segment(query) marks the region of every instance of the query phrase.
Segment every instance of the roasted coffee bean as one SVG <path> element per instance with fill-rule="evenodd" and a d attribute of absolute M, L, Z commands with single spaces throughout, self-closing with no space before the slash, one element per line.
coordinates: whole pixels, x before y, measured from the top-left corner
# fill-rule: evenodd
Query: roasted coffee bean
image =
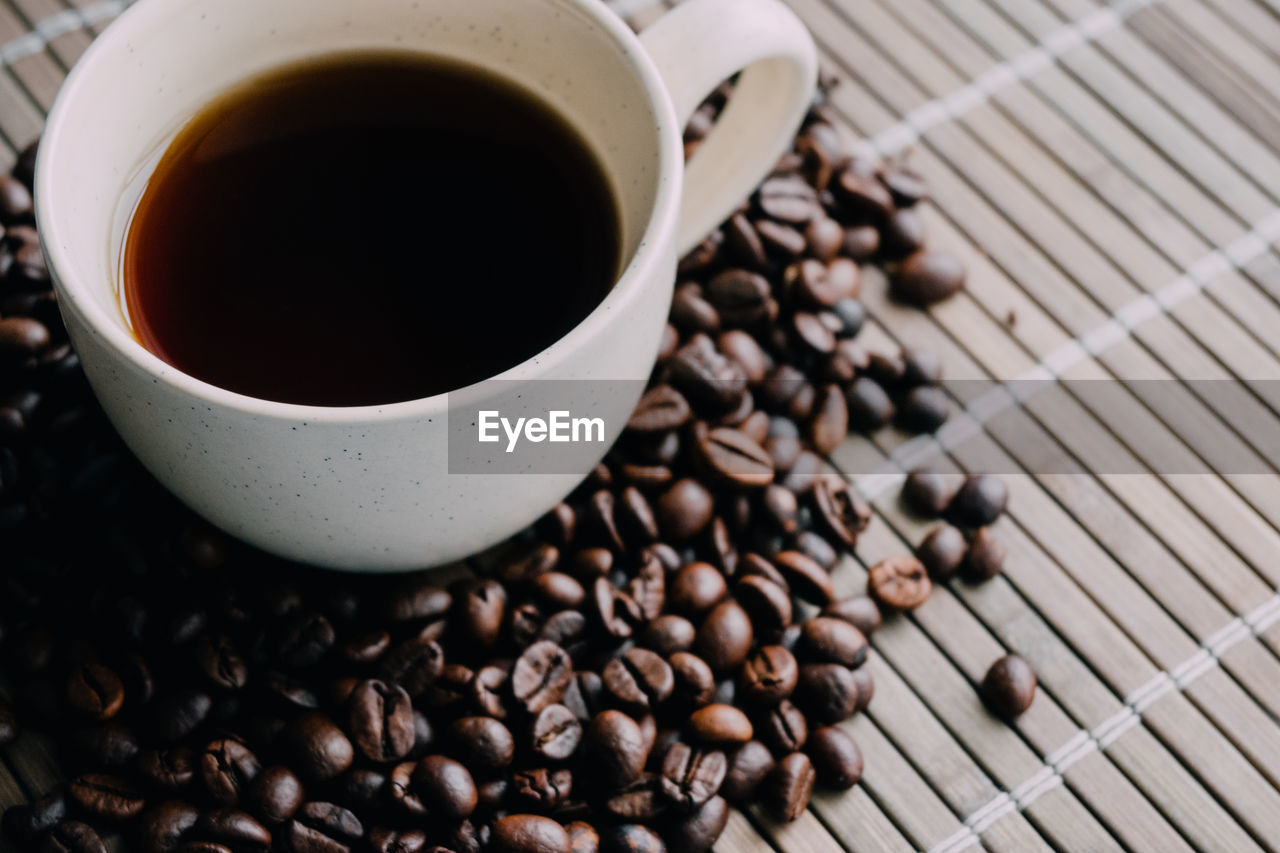
<path fill-rule="evenodd" d="M 565 768 L 550 770 L 543 768 L 519 771 L 513 775 L 510 787 L 510 797 L 518 807 L 531 809 L 541 812 L 553 811 L 566 802 L 571 795 L 573 781 L 572 772 Z"/>
<path fill-rule="evenodd" d="M 798 525 L 799 505 L 795 494 L 779 484 L 773 483 L 766 487 L 759 499 L 760 515 L 774 530 L 785 535 L 796 534 Z M 744 530 L 749 527 L 751 519 L 749 516 L 740 526 Z"/>
<path fill-rule="evenodd" d="M 709 431 L 699 442 L 699 450 L 709 469 L 718 479 L 731 486 L 743 488 L 762 488 L 772 483 L 774 472 L 771 457 L 764 449 L 739 430 L 723 427 Z"/>
<path fill-rule="evenodd" d="M 419 637 L 407 640 L 391 648 L 381 659 L 379 673 L 382 680 L 398 684 L 412 697 L 421 697 L 440 675 L 444 667 L 444 654 L 438 643 L 433 640 Z"/>
<path fill-rule="evenodd" d="M 718 792 L 725 778 L 728 764 L 725 754 L 717 750 L 697 750 L 685 743 L 675 743 L 667 752 L 663 761 L 660 784 L 663 796 L 674 805 L 687 813 L 699 808 Z"/>
<path fill-rule="evenodd" d="M 708 610 L 723 600 L 727 593 L 727 585 L 723 574 L 706 562 L 693 562 L 685 566 L 674 575 L 667 594 L 670 605 L 682 613 L 697 614 Z"/>
<path fill-rule="evenodd" d="M 472 775 L 462 763 L 441 755 L 431 755 L 420 760 L 413 773 L 412 786 L 425 805 L 429 814 L 437 815 L 447 820 L 460 820 L 467 817 L 474 811 L 477 801 L 477 791 Z"/>
<path fill-rule="evenodd" d="M 453 625 L 468 642 L 482 649 L 489 649 L 497 642 L 505 616 L 507 600 L 506 590 L 494 579 L 469 579 L 450 589 L 453 599 Z"/>
<path fill-rule="evenodd" d="M 32 318 L 17 316 L 11 316 L 0 319 L 0 353 L 7 353 L 20 356 L 31 356 L 50 344 L 52 338 L 46 326 Z"/>
<path fill-rule="evenodd" d="M 858 262 L 863 262 L 870 259 L 880 250 L 880 231 L 872 225 L 859 225 L 850 227 L 844 231 L 842 250 L 845 255 Z"/>
<path fill-rule="evenodd" d="M 736 363 L 742 370 L 750 383 L 760 383 L 769 367 L 769 357 L 751 335 L 743 331 L 735 329 L 722 332 L 717 339 L 717 348 L 722 354 Z"/>
<path fill-rule="evenodd" d="M 389 591 L 384 612 L 387 619 L 393 622 L 412 622 L 429 621 L 441 618 L 447 614 L 452 602 L 450 594 L 430 581 L 426 575 L 417 575 L 398 584 Z"/>
<path fill-rule="evenodd" d="M 214 841 L 192 840 L 181 843 L 177 848 L 178 853 L 235 853 L 232 848 Z"/>
<path fill-rule="evenodd" d="M 265 850 L 271 846 L 271 834 L 266 828 L 245 811 L 228 808 L 219 808 L 201 813 L 194 828 L 194 832 L 205 839 L 221 843 L 235 850 Z"/>
<path fill-rule="evenodd" d="M 396 765 L 392 770 L 387 783 L 387 791 L 391 804 L 406 817 L 421 817 L 427 814 L 426 805 L 416 791 L 413 781 L 414 772 L 417 768 L 417 761 L 409 760 Z"/>
<path fill-rule="evenodd" d="M 585 638 L 588 627 L 586 615 L 577 610 L 563 610 L 553 614 L 545 622 L 537 635 L 537 639 L 551 642 L 573 653 L 573 647 Z M 491 716 L 504 716 L 500 713 L 490 713 Z"/>
<path fill-rule="evenodd" d="M 196 647 L 196 661 L 201 670 L 214 687 L 226 690 L 238 690 L 244 686 L 248 678 L 248 667 L 235 648 L 231 640 L 226 635 L 206 635 L 201 638 Z"/>
<path fill-rule="evenodd" d="M 688 619 L 675 614 L 662 614 L 648 625 L 639 639 L 641 644 L 663 655 L 667 656 L 690 649 L 695 641 L 696 629 Z"/>
<path fill-rule="evenodd" d="M 699 285 L 687 283 L 677 287 L 671 305 L 669 316 L 670 322 L 679 330 L 686 333 L 694 333 L 699 332 L 713 334 L 719 331 L 721 324 L 720 317 L 714 306 L 703 297 Z"/>
<path fill-rule="evenodd" d="M 812 493 L 816 521 L 820 529 L 851 549 L 856 543 L 857 537 L 868 525 L 872 515 L 870 506 L 843 481 L 837 482 L 828 477 L 816 482 Z"/>
<path fill-rule="evenodd" d="M 845 392 L 850 427 L 860 432 L 872 432 L 888 424 L 893 418 L 896 410 L 887 392 L 876 382 L 868 376 L 858 376 Z"/>
<path fill-rule="evenodd" d="M 67 681 L 67 695 L 70 705 L 77 711 L 87 717 L 98 720 L 106 720 L 118 713 L 123 706 L 125 697 L 123 684 L 117 674 L 106 666 L 92 663 L 76 668 Z"/>
<path fill-rule="evenodd" d="M 68 744 L 100 769 L 116 770 L 132 762 L 140 751 L 140 743 L 136 734 L 127 726 L 118 720 L 111 721 L 81 729 L 73 730 L 69 735 Z"/>
<path fill-rule="evenodd" d="M 336 634 L 329 620 L 320 613 L 309 611 L 299 611 L 290 615 L 281 623 L 276 636 L 273 651 L 275 658 L 288 667 L 299 668 L 311 666 L 317 663 L 324 657 L 335 642 Z"/>
<path fill-rule="evenodd" d="M 150 734 L 160 742 L 174 743 L 185 739 L 204 723 L 212 706 L 212 701 L 208 694 L 203 691 L 195 689 L 184 689 L 159 698 L 150 705 L 149 712 L 151 725 Z"/>
<path fill-rule="evenodd" d="M 607 691 L 619 702 L 634 709 L 647 709 L 656 708 L 670 696 L 674 689 L 675 683 L 671 667 L 661 656 L 647 649 L 636 647 L 609 661 L 601 674 Z"/>
<path fill-rule="evenodd" d="M 711 703 L 715 695 L 716 683 L 711 669 L 703 659 L 691 653 L 679 651 L 672 654 L 669 659 L 674 681 L 673 699 L 684 711 L 691 711 Z"/>
<path fill-rule="evenodd" d="M 1008 500 L 1008 490 L 1003 480 L 994 475 L 976 475 L 966 479 L 947 507 L 947 514 L 955 520 L 960 526 L 974 528 L 990 525 L 1005 511 Z"/>
<path fill-rule="evenodd" d="M 496 573 L 500 580 L 509 583 L 518 583 L 528 581 L 542 573 L 556 568 L 560 560 L 560 551 L 556 546 L 546 543 L 539 543 L 521 551 L 515 556 L 503 562 L 498 568 Z"/>
<path fill-rule="evenodd" d="M 138 757 L 137 770 L 147 783 L 163 790 L 176 791 L 188 786 L 195 777 L 197 770 L 197 761 L 190 748 L 179 746 L 144 750 Z"/>
<path fill-rule="evenodd" d="M 108 822 L 121 822 L 137 816 L 147 804 L 143 795 L 126 780 L 106 774 L 96 773 L 84 773 L 71 779 L 68 784 L 67 798 L 83 813 Z"/>
<path fill-rule="evenodd" d="M 350 845 L 327 834 L 323 831 L 306 825 L 298 820 L 293 820 L 284 826 L 282 832 L 283 846 L 290 853 L 349 853 Z"/>
<path fill-rule="evenodd" d="M 255 754 L 239 741 L 229 738 L 222 738 L 208 743 L 200 759 L 200 775 L 209 794 L 217 803 L 229 806 L 237 804 L 261 770 L 261 765 Z"/>
<path fill-rule="evenodd" d="M 617 639 L 625 639 L 633 634 L 633 626 L 642 621 L 642 614 L 638 603 L 627 593 L 616 588 L 606 577 L 595 578 L 592 588 L 591 603 L 595 619 L 609 635 Z"/>
<path fill-rule="evenodd" d="M 428 710 L 451 712 L 460 707 L 470 692 L 470 685 L 474 678 L 474 671 L 462 664 L 448 663 L 444 668 L 440 676 L 427 690 L 420 701 Z"/>
<path fill-rule="evenodd" d="M 616 521 L 623 536 L 630 544 L 649 543 L 658 538 L 659 532 L 651 504 L 642 492 L 634 486 L 627 486 L 622 492 L 615 508 Z"/>
<path fill-rule="evenodd" d="M 808 756 L 801 752 L 792 752 L 781 759 L 767 777 L 763 789 L 764 803 L 778 820 L 793 821 L 807 809 L 815 779 L 815 772 Z"/>
<path fill-rule="evenodd" d="M 882 221 L 892 213 L 895 207 L 891 194 L 878 180 L 854 167 L 850 167 L 841 172 L 832 187 L 844 210 L 854 217 L 860 219 L 871 219 L 878 222 Z"/>
<path fill-rule="evenodd" d="M 803 657 L 811 661 L 837 663 L 852 668 L 858 667 L 865 661 L 868 648 L 867 640 L 861 631 L 845 620 L 827 616 L 817 616 L 805 622 L 802 627 L 799 649 Z"/>
<path fill-rule="evenodd" d="M 569 837 L 564 828 L 556 821 L 546 817 L 530 814 L 515 814 L 503 817 L 494 823 L 490 845 L 492 853 L 567 853 L 571 851 Z"/>
<path fill-rule="evenodd" d="M 719 793 L 732 802 L 742 802 L 752 799 L 764 780 L 776 763 L 772 753 L 760 740 L 749 740 L 729 752 L 727 756 L 727 772 Z"/>
<path fill-rule="evenodd" d="M 573 676 L 572 662 L 566 652 L 554 643 L 540 641 L 530 645 L 517 660 L 513 668 L 510 680 L 513 696 L 531 714 L 536 714 L 549 705 L 561 702 Z"/>
<path fill-rule="evenodd" d="M 918 434 L 935 432 L 950 417 L 951 405 L 944 391 L 940 388 L 933 386 L 919 386 L 909 390 L 902 399 L 897 410 L 897 424 L 905 431 Z"/>
<path fill-rule="evenodd" d="M 909 472 L 902 489 L 902 499 L 907 506 L 919 515 L 932 518 L 941 515 L 952 501 L 955 491 L 948 477 L 938 472 L 925 468 L 918 468 Z"/>
<path fill-rule="evenodd" d="M 428 849 L 428 843 L 425 831 L 418 829 L 412 829 L 402 830 L 376 826 L 369 830 L 367 839 L 369 846 L 374 853 L 437 853 Z"/>
<path fill-rule="evenodd" d="M 383 771 L 366 768 L 353 768 L 337 780 L 334 786 L 335 797 L 353 808 L 365 811 L 381 806 L 389 790 L 389 778 Z"/>
<path fill-rule="evenodd" d="M 803 225 L 819 212 L 816 192 L 811 186 L 800 178 L 787 176 L 770 178 L 758 190 L 756 200 L 761 211 L 767 216 L 778 221 Z"/>
<path fill-rule="evenodd" d="M 314 801 L 306 803 L 300 808 L 295 817 L 295 823 L 321 833 L 326 837 L 347 844 L 355 843 L 363 837 L 364 829 L 360 819 L 352 812 L 334 803 Z"/>
<path fill-rule="evenodd" d="M 180 847 L 185 837 L 188 836 L 200 817 L 200 811 L 190 803 L 174 800 L 169 800 L 148 808 L 138 820 L 136 830 L 133 834 L 135 843 L 145 853 L 171 853 Z"/>
<path fill-rule="evenodd" d="M 747 575 L 739 579 L 735 585 L 735 597 L 748 614 L 756 634 L 767 635 L 773 632 L 779 632 L 791 623 L 793 612 L 791 598 L 785 589 L 765 577 L 757 575 Z"/>
<path fill-rule="evenodd" d="M 627 430 L 646 433 L 665 432 L 676 429 L 687 423 L 691 416 L 691 410 L 688 403 L 681 394 L 669 385 L 658 385 L 644 393 L 627 423 Z"/>
<path fill-rule="evenodd" d="M 822 615 L 842 619 L 857 628 L 864 636 L 868 636 L 880 627 L 882 619 L 879 608 L 869 596 L 854 596 L 834 601 L 823 610 Z"/>
<path fill-rule="evenodd" d="M 705 486 L 693 479 L 685 478 L 676 482 L 657 499 L 655 511 L 659 526 L 665 535 L 678 542 L 687 541 L 701 532 L 711 520 L 714 510 L 714 499 Z"/>
<path fill-rule="evenodd" d="M 409 695 L 400 686 L 375 679 L 369 679 L 357 684 L 350 697 L 349 728 L 356 747 L 365 758 L 378 763 L 384 763 L 401 760 L 412 749 L 414 741 L 412 706 Z"/>
<path fill-rule="evenodd" d="M 1034 699 L 1037 683 L 1036 676 L 1028 663 L 1015 653 L 997 659 L 987 671 L 981 686 L 981 694 L 988 708 L 995 714 L 1007 720 L 1012 720 L 1027 710 Z"/>
<path fill-rule="evenodd" d="M 570 853 L 599 853 L 600 847 L 600 838 L 596 829 L 584 821 L 574 821 L 565 826 L 570 845 Z"/>
<path fill-rule="evenodd" d="M 835 726 L 826 726 L 811 732 L 806 748 L 818 783 L 837 790 L 846 790 L 854 786 L 861 779 L 863 768 L 863 757 L 855 741 L 842 729 Z"/>
<path fill-rule="evenodd" d="M 560 572 L 547 572 L 534 579 L 530 587 L 541 604 L 552 609 L 571 608 L 580 606 L 585 599 L 586 593 L 581 583 L 571 575 Z M 492 636 L 495 642 L 499 633 L 495 629 Z"/>
<path fill-rule="evenodd" d="M 595 715 L 587 728 L 586 737 L 593 764 L 600 774 L 605 783 L 617 788 L 628 784 L 638 778 L 647 759 L 648 751 L 643 734 L 638 724 L 629 716 L 617 710 L 605 710 Z"/>
<path fill-rule="evenodd" d="M 750 721 L 742 711 L 732 705 L 716 703 L 704 706 L 693 713 L 688 720 L 688 728 L 691 735 L 698 740 L 712 746 L 744 743 L 752 738 L 754 729 Z"/>
<path fill-rule="evenodd" d="M 311 712 L 302 715 L 289 729 L 288 735 L 296 769 L 307 779 L 321 781 L 332 779 L 351 767 L 355 751 L 350 741 L 342 731 L 329 717 L 317 712 Z"/>
<path fill-rule="evenodd" d="M 890 279 L 890 294 L 901 301 L 912 305 L 925 306 L 942 301 L 954 295 L 965 286 L 965 270 L 959 260 L 949 253 L 930 250 L 921 250 L 904 259 Z"/>
<path fill-rule="evenodd" d="M 921 543 L 915 553 L 932 578 L 939 581 L 945 581 L 954 575 L 964 562 L 968 546 L 961 531 L 951 525 L 943 523 L 934 528 Z"/>
<path fill-rule="evenodd" d="M 304 800 L 304 792 L 301 780 L 287 767 L 276 765 L 265 768 L 259 773 L 248 791 L 247 800 L 250 810 L 266 824 L 276 824 L 291 819 Z"/>
<path fill-rule="evenodd" d="M 786 648 L 776 645 L 767 645 L 759 648 L 743 665 L 740 677 L 740 694 L 746 701 L 760 705 L 773 705 L 790 696 L 796 685 L 798 676 L 798 668 L 795 658 Z M 815 620 L 810 620 L 806 627 Z"/>
<path fill-rule="evenodd" d="M 824 606 L 834 599 L 834 589 L 828 572 L 809 557 L 797 551 L 782 551 L 774 556 L 773 562 L 785 579 L 791 592 L 800 599 L 819 606 Z"/>
<path fill-rule="evenodd" d="M 451 723 L 449 728 L 451 739 L 456 746 L 457 754 L 467 765 L 485 773 L 501 770 L 511 764 L 515 754 L 515 740 L 511 732 L 502 722 L 487 716 L 461 717 Z M 558 707 L 551 704 L 548 708 Z"/>
<path fill-rule="evenodd" d="M 0 175 L 0 223 L 6 226 L 30 219 L 34 216 L 34 206 L 32 196 L 29 190 L 18 178 L 8 175 Z"/>
<path fill-rule="evenodd" d="M 856 710 L 864 710 L 869 704 L 874 694 L 874 683 L 869 667 L 862 667 L 853 671 L 853 681 L 857 689 L 857 694 Z"/>
<path fill-rule="evenodd" d="M 569 759 L 576 751 L 583 737 L 583 727 L 576 715 L 566 705 L 554 704 L 548 706 L 538 713 L 531 724 L 530 735 L 530 746 L 537 755 L 552 761 L 563 761 Z"/>
<path fill-rule="evenodd" d="M 845 398 L 837 385 L 828 385 L 820 392 L 813 419 L 810 424 L 810 440 L 817 451 L 823 454 L 829 454 L 843 442 L 847 434 L 848 426 L 848 411 Z"/>
<path fill-rule="evenodd" d="M 868 376 L 885 389 L 898 389 L 902 384 L 906 369 L 905 361 L 902 355 L 898 353 L 890 353 L 878 352 L 870 355 L 865 372 Z"/>
<path fill-rule="evenodd" d="M 99 835 L 91 826 L 80 821 L 70 820 L 55 826 L 44 838 L 40 846 L 41 853 L 106 853 L 106 847 Z"/>
<path fill-rule="evenodd" d="M 991 532 L 989 527 L 980 527 L 974 534 L 970 541 L 964 561 L 965 574 L 968 579 L 976 581 L 989 580 L 1001 573 L 1007 549 Z"/>
<path fill-rule="evenodd" d="M 777 754 L 782 754 L 803 748 L 807 739 L 808 728 L 805 716 L 799 709 L 788 700 L 784 699 L 775 706 L 759 713 L 756 729 L 761 740 Z"/>
<path fill-rule="evenodd" d="M 668 849 L 675 853 L 704 853 L 711 848 L 724 831 L 729 818 L 729 807 L 724 797 L 715 796 L 690 814 L 685 815 L 677 814 L 668 818 L 663 829 L 663 835 L 667 842 Z"/>
<path fill-rule="evenodd" d="M 67 818 L 67 807 L 66 798 L 61 788 L 56 788 L 51 792 L 29 804 L 13 805 L 4 810 L 2 823 L 4 834 L 12 841 L 25 848 L 34 847 L 45 833 Z"/>
<path fill-rule="evenodd" d="M 666 602 L 666 585 L 665 572 L 658 558 L 652 556 L 643 560 L 627 584 L 627 592 L 644 622 L 650 622 L 659 616 Z"/>
<path fill-rule="evenodd" d="M 768 263 L 764 245 L 757 229 L 741 212 L 731 217 L 722 228 L 724 236 L 724 250 L 735 260 L 753 269 L 765 269 Z M 673 319 L 675 313 L 673 304 Z"/>
<path fill-rule="evenodd" d="M 641 773 L 638 778 L 614 792 L 605 800 L 604 808 L 610 817 L 625 821 L 651 821 L 668 808 L 669 804 L 661 791 L 661 778 L 657 773 Z"/>
<path fill-rule="evenodd" d="M 910 610 L 924 603 L 932 589 L 928 574 L 921 562 L 913 556 L 904 555 L 883 560 L 870 567 L 868 574 L 868 592 L 880 606 L 898 610 Z"/>
<path fill-rule="evenodd" d="M 694 650 L 715 672 L 730 672 L 737 669 L 746 658 L 754 639 L 752 624 L 745 610 L 734 600 L 726 600 L 717 605 L 708 614 L 699 628 L 695 639 Z"/>
<path fill-rule="evenodd" d="M 622 823 L 606 828 L 601 834 L 601 848 L 604 853 L 667 853 L 667 848 L 658 833 L 642 824 L 632 823 Z"/>
<path fill-rule="evenodd" d="M 746 375 L 739 366 L 719 353 L 706 335 L 695 335 L 675 353 L 668 363 L 670 381 L 698 411 L 719 414 L 732 410 L 741 402 L 747 384 Z M 767 311 L 768 283 L 753 273 L 738 272 L 743 274 L 731 280 L 726 272 L 718 276 L 708 285 L 707 296 L 714 303 L 719 299 L 718 309 L 724 322 L 729 323 L 739 310 L 753 322 Z M 748 309 L 749 294 L 753 289 L 757 291 L 760 284 L 764 287 L 758 306 Z"/>

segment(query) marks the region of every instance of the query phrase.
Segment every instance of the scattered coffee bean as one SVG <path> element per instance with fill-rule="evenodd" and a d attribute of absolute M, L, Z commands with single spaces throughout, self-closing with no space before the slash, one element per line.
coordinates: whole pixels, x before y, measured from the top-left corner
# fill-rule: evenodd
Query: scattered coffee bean
<path fill-rule="evenodd" d="M 1029 664 L 1021 657 L 1014 653 L 1000 658 L 991 665 L 983 680 L 981 688 L 982 697 L 991 711 L 1004 719 L 1011 720 L 1026 711 L 1034 699 L 1037 679 Z"/>
<path fill-rule="evenodd" d="M 587 730 L 586 739 L 591 752 L 594 757 L 593 762 L 606 782 L 616 788 L 628 784 L 638 778 L 648 756 L 648 747 L 638 724 L 628 715 L 616 710 L 605 710 L 595 715 Z"/>
<path fill-rule="evenodd" d="M 247 799 L 251 811 L 265 823 L 269 825 L 281 823 L 292 818 L 304 800 L 304 791 L 301 781 L 291 769 L 279 765 L 266 768 L 258 774 L 249 790 Z"/>
<path fill-rule="evenodd" d="M 815 773 L 809 758 L 803 752 L 793 752 L 781 758 L 764 782 L 764 802 L 778 820 L 792 821 L 807 809 L 815 779 Z"/>
<path fill-rule="evenodd" d="M 714 607 L 705 618 L 696 635 L 694 649 L 715 672 L 729 672 L 737 669 L 748 656 L 754 638 L 754 634 L 750 618 L 740 604 L 732 600 L 726 600 Z"/>
<path fill-rule="evenodd" d="M 754 730 L 750 721 L 741 710 L 731 705 L 718 703 L 705 706 L 697 710 L 689 717 L 688 726 L 691 735 L 703 743 L 710 745 L 727 745 L 743 743 L 752 739 Z"/>
<path fill-rule="evenodd" d="M 974 528 L 990 525 L 1005 511 L 1008 499 L 1008 490 L 1003 480 L 994 475 L 977 475 L 968 477 L 947 506 L 947 512 L 960 526 Z"/>
<path fill-rule="evenodd" d="M 964 287 L 965 273 L 963 265 L 951 254 L 938 251 L 925 250 L 916 252 L 905 259 L 890 279 L 890 292 L 895 298 L 912 305 L 925 306 L 942 301 L 953 296 Z"/>
<path fill-rule="evenodd" d="M 100 773 L 86 773 L 75 777 L 68 783 L 67 794 L 69 800 L 83 813 L 110 822 L 123 822 L 138 815 L 147 804 L 143 795 L 127 781 L 118 777 Z"/>
<path fill-rule="evenodd" d="M 916 555 L 934 580 L 945 581 L 954 575 L 965 561 L 968 546 L 961 531 L 946 523 L 937 526 L 928 534 L 917 549 Z"/>
<path fill-rule="evenodd" d="M 865 661 L 868 649 L 866 638 L 860 630 L 847 621 L 829 616 L 818 616 L 807 621 L 802 625 L 799 650 L 803 657 L 813 661 L 836 663 L 851 668 L 859 667 Z"/>
<path fill-rule="evenodd" d="M 503 817 L 494 823 L 490 846 L 494 853 L 570 853 L 571 849 L 568 833 L 558 822 L 546 817 L 530 814 L 516 814 Z"/>
<path fill-rule="evenodd" d="M 324 781 L 334 778 L 351 766 L 354 756 L 354 750 L 350 741 L 338 726 L 324 714 L 314 712 L 305 714 L 294 723 L 289 732 L 296 766 L 303 776 L 311 780 Z"/>
<path fill-rule="evenodd" d="M 883 607 L 899 610 L 910 610 L 924 603 L 931 590 L 931 583 L 923 564 L 913 556 L 900 556 L 887 559 L 873 565 L 868 571 L 868 593 Z"/>
<path fill-rule="evenodd" d="M 743 665 L 740 678 L 741 689 L 740 694 L 744 700 L 759 705 L 775 704 L 790 696 L 796 685 L 798 677 L 798 666 L 791 652 L 780 645 L 761 646 Z M 817 620 L 811 620 L 806 626 Z"/>
<path fill-rule="evenodd" d="M 808 663 L 800 666 L 794 698 L 795 703 L 817 722 L 824 724 L 834 724 L 846 719 L 859 709 L 860 692 L 858 685 L 858 676 L 864 669 L 852 670 L 840 664 L 832 663 Z"/>
<path fill-rule="evenodd" d="M 40 847 L 41 853 L 106 853 L 106 847 L 99 835 L 91 826 L 80 821 L 71 820 L 62 823 L 53 828 L 45 837 Z"/>
<path fill-rule="evenodd" d="M 460 757 L 467 766 L 486 774 L 502 770 L 511 764 L 515 756 L 516 744 L 512 733 L 501 721 L 485 716 L 469 716 L 454 720 L 449 727 L 450 735 Z M 563 705 L 548 705 L 543 712 Z"/>
<path fill-rule="evenodd" d="M 833 602 L 823 609 L 822 615 L 835 617 L 850 623 L 855 627 L 865 636 L 869 636 L 880 627 L 882 619 L 879 608 L 869 596 L 861 595 L 838 600 Z"/>
<path fill-rule="evenodd" d="M 460 820 L 467 817 L 474 811 L 477 801 L 477 790 L 471 773 L 460 763 L 441 754 L 423 757 L 414 769 L 412 777 L 413 790 L 421 799 L 428 813 L 452 820 Z"/>
<path fill-rule="evenodd" d="M 854 740 L 841 728 L 834 726 L 825 726 L 811 733 L 806 749 L 814 769 L 816 780 L 821 784 L 837 790 L 846 790 L 857 784 L 861 777 L 863 769 L 862 755 Z"/>
<path fill-rule="evenodd" d="M 350 730 L 356 746 L 364 757 L 378 763 L 397 761 L 407 755 L 413 745 L 414 736 L 411 698 L 400 686 L 369 678 L 357 685 L 350 697 Z"/>
<path fill-rule="evenodd" d="M 907 506 L 919 515 L 930 518 L 939 516 L 946 510 L 956 492 L 951 486 L 947 477 L 940 473 L 929 469 L 918 468 L 909 472 L 902 489 L 902 499 Z"/>
<path fill-rule="evenodd" d="M 209 794 L 215 801 L 224 805 L 235 805 L 260 772 L 261 766 L 255 754 L 243 744 L 231 738 L 220 738 L 207 745 L 200 759 L 200 773 Z"/>
<path fill-rule="evenodd" d="M 980 527 L 974 534 L 970 541 L 964 563 L 966 577 L 975 581 L 989 580 L 1001 573 L 1007 549 L 992 533 L 989 527 Z"/>

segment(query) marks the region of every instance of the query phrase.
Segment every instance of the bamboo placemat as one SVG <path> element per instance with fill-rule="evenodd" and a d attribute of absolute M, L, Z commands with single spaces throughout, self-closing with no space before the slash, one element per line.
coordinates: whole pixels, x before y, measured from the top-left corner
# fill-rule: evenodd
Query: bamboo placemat
<path fill-rule="evenodd" d="M 915 546 L 927 528 L 897 504 L 902 471 L 924 462 L 952 471 L 997 467 L 1011 487 L 1011 512 L 997 527 L 1009 553 L 1004 576 L 984 585 L 941 588 L 914 614 L 889 620 L 873 639 L 876 697 L 868 712 L 847 724 L 867 757 L 864 781 L 848 794 L 820 794 L 798 822 L 781 826 L 761 812 L 734 813 L 719 851 L 928 850 L 1280 850 L 1280 382 L 1280 85 L 1280 0 L 842 0 L 787 0 L 814 33 L 836 86 L 831 103 L 844 129 L 871 154 L 908 157 L 931 182 L 930 245 L 954 250 L 970 267 L 968 291 L 926 313 L 889 303 L 882 277 L 870 271 L 863 290 L 871 318 L 862 337 L 873 350 L 917 343 L 945 357 L 953 384 L 959 415 L 934 437 L 909 439 L 891 430 L 849 440 L 832 459 L 873 503 L 878 517 L 834 576 L 842 594 L 861 591 L 865 564 Z M 0 169 L 34 136 L 69 65 L 125 4 L 119 0 L 3 0 L 0 4 Z M 973 690 L 988 664 L 1009 649 L 1030 660 L 1042 685 L 1033 707 L 1012 728 L 989 717 Z M 40 794 L 58 775 L 45 743 L 26 734 L 0 757 L 0 806 Z M 613 0 L 614 10 L 641 28 L 666 10 L 657 0 Z M 1100 408 L 1074 380 L 1125 380 Z M 1071 380 L 1052 401 L 1019 391 L 1056 378 Z M 1048 470 L 1041 463 L 1047 448 L 1056 458 L 1109 462 Z M 1189 438 L 1188 423 L 1215 436 L 1211 448 Z M 1236 463 L 1204 474 L 1221 452 Z"/>

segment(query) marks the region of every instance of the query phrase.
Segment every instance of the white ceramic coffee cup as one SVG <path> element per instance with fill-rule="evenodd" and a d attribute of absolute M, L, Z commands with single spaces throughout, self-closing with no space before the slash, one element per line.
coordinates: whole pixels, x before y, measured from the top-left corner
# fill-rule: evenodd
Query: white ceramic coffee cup
<path fill-rule="evenodd" d="M 651 369 L 672 291 L 676 259 L 730 213 L 784 151 L 809 103 L 816 77 L 815 48 L 801 23 L 777 0 L 688 0 L 637 37 L 597 0 L 139 0 L 95 41 L 69 75 L 49 116 L 36 167 L 37 218 L 66 325 L 99 402 L 128 445 L 155 476 L 194 510 L 228 533 L 279 555 L 316 565 L 361 570 L 401 570 L 450 562 L 494 544 L 532 522 L 573 488 L 589 470 L 557 475 L 449 474 L 446 459 L 447 395 L 382 406 L 331 408 L 291 405 L 247 397 L 202 382 L 167 365 L 136 342 L 119 307 L 118 260 L 130 200 L 176 131 L 204 104 L 245 77 L 292 61 L 333 52 L 374 49 L 410 50 L 461 59 L 493 70 L 532 90 L 567 117 L 592 145 L 607 172 L 620 208 L 625 266 L 612 292 L 580 325 L 538 355 L 500 374 L 502 379 L 643 379 Z M 746 68 L 718 124 L 686 169 L 682 164 L 681 128 L 701 100 L 718 82 Z M 610 423 L 624 423 L 639 390 L 610 401 Z"/>

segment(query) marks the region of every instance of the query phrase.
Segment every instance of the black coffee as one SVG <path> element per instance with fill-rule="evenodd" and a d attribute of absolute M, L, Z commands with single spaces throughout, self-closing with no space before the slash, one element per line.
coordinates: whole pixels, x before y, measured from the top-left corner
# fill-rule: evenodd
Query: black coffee
<path fill-rule="evenodd" d="M 147 185 L 129 227 L 123 254 L 123 290 L 133 329 L 146 348 L 185 373 L 238 393 L 283 402 L 336 406 L 392 403 L 444 392 L 493 375 L 538 353 L 573 328 L 605 297 L 619 269 L 619 221 L 607 180 L 587 144 L 564 119 L 528 92 L 475 67 L 396 53 L 333 56 L 279 69 L 245 82 L 202 109 L 176 137 Z"/>

